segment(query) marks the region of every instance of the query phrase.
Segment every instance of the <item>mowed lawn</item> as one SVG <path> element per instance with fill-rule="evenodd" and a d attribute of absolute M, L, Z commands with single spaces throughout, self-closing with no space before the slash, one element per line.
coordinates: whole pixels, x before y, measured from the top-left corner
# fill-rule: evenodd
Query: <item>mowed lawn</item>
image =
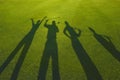
<path fill-rule="evenodd" d="M 47 37 L 48 29 L 44 27 L 45 21 L 45 20 L 49 19 L 48 23 L 51 24 L 53 20 L 56 21 L 59 31 L 57 34 L 57 38 L 56 39 L 58 47 L 58 63 L 60 76 L 61 80 L 120 80 L 120 24 L 120 1 L 118 0 L 18 0 L 0 0 L 0 76 L 0 80 L 37 80 L 38 78 L 41 61 L 45 47 L 46 41 L 47 41 Z M 37 20 L 41 20 L 44 16 L 48 16 L 47 17 L 41 24 L 34 35 L 34 37 L 26 55 L 22 56 L 21 57 L 21 52 L 24 47 L 24 44 L 20 49 L 15 55 L 11 55 L 12 52 L 28 33 L 31 29 L 32 27 L 32 23 L 30 19 L 33 18 L 37 23 Z M 65 27 L 66 26 L 65 21 L 67 21 L 71 27 L 79 29 L 81 32 L 80 36 L 78 38 L 80 45 L 84 48 L 78 48 L 80 52 L 82 53 L 77 55 L 74 49 L 71 41 L 63 32 L 63 31 Z M 53 80 L 54 75 L 52 75 L 53 70 L 52 69 L 52 56 L 49 61 L 49 63 L 46 75 L 46 80 Z M 6 61 L 6 60 L 10 54 L 11 56 L 10 60 Z M 87 27 L 91 27 L 96 33 L 93 32 Z M 17 77 L 18 78 L 14 79 L 13 75 L 14 73 Z M 98 79 L 94 79 L 93 75 L 96 76 L 94 77 L 99 76 Z M 2 69 L 4 67 L 1 67 L 6 62 L 7 65 Z M 92 65 L 94 67 L 89 67 Z M 17 70 L 17 72 L 14 71 Z M 51 46 L 53 45 L 48 45 Z M 84 51 L 86 52 L 81 52 Z"/>

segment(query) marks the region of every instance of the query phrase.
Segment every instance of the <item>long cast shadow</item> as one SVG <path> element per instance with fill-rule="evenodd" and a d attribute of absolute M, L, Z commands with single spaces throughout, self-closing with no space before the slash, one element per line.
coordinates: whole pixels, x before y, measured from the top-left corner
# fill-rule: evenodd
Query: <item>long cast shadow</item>
<path fill-rule="evenodd" d="M 114 44 L 112 43 L 111 39 L 107 36 L 103 36 L 95 32 L 95 30 L 90 27 L 89 28 L 89 29 L 92 33 L 93 31 L 94 36 L 98 42 L 100 42 L 103 46 L 103 47 L 109 51 L 113 57 L 115 57 L 120 63 L 120 53 L 116 48 Z"/>
<path fill-rule="evenodd" d="M 60 80 L 60 76 L 58 62 L 58 48 L 56 38 L 56 33 L 59 32 L 58 28 L 55 21 L 52 21 L 52 24 L 47 24 L 48 20 L 47 19 L 44 26 L 48 29 L 47 40 L 45 46 L 45 47 L 41 61 L 38 75 L 38 80 L 45 80 L 46 78 L 47 71 L 50 58 L 52 59 L 52 72 L 53 80 Z"/>
<path fill-rule="evenodd" d="M 12 60 L 18 52 L 21 48 L 22 50 L 20 56 L 15 67 L 14 71 L 13 72 L 10 80 L 16 80 L 18 76 L 20 69 L 23 63 L 29 48 L 30 48 L 30 46 L 34 37 L 36 31 L 39 27 L 39 26 L 43 20 L 44 18 L 40 21 L 39 19 L 36 23 L 32 20 L 34 19 L 31 19 L 32 23 L 32 28 L 28 33 L 20 42 L 16 47 L 11 53 L 5 61 L 0 68 L 0 75 L 2 73 L 7 66 Z"/>
<path fill-rule="evenodd" d="M 81 34 L 81 30 L 79 29 L 75 29 L 71 27 L 67 21 L 65 21 L 66 27 L 64 29 L 64 31 L 63 31 L 66 36 L 71 39 L 72 46 L 74 50 L 75 51 L 78 58 L 81 63 L 84 70 L 86 74 L 87 78 L 87 80 L 102 80 L 102 78 L 96 67 L 90 58 L 87 53 L 78 39 L 78 38 L 80 35 Z"/>

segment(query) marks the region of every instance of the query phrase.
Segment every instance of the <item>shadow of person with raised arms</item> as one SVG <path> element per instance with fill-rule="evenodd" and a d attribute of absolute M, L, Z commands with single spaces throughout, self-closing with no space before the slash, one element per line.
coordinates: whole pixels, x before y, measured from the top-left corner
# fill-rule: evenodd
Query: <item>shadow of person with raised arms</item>
<path fill-rule="evenodd" d="M 47 19 L 44 25 L 48 30 L 47 39 L 45 46 L 45 47 L 41 61 L 38 75 L 38 80 L 45 80 L 46 78 L 46 77 L 48 66 L 50 59 L 51 57 L 52 61 L 52 72 L 53 80 L 60 80 L 60 76 L 58 62 L 58 48 L 56 38 L 57 32 L 59 32 L 58 28 L 55 21 L 52 21 L 52 24 L 47 24 L 48 20 Z"/>
<path fill-rule="evenodd" d="M 94 36 L 98 42 L 100 42 L 101 45 L 103 45 L 103 47 L 109 51 L 112 55 L 114 57 L 120 62 L 120 53 L 116 48 L 109 37 L 108 36 L 104 36 L 99 34 L 94 31 L 96 30 L 93 30 L 90 26 L 89 29 L 92 33 L 93 31 Z"/>
<path fill-rule="evenodd" d="M 63 31 L 66 36 L 70 39 L 71 39 L 72 46 L 81 64 L 86 74 L 87 78 L 87 80 L 102 80 L 102 78 L 98 71 L 96 67 L 92 61 L 83 47 L 78 38 L 78 36 L 79 38 L 81 34 L 81 30 L 76 28 L 75 29 L 69 25 L 70 24 L 66 21 L 65 20 L 66 27 L 64 29 L 64 31 Z"/>
<path fill-rule="evenodd" d="M 23 63 L 29 48 L 30 48 L 30 46 L 34 37 L 36 31 L 39 27 L 44 18 L 40 21 L 39 19 L 36 23 L 32 20 L 34 19 L 31 19 L 32 23 L 32 28 L 29 32 L 20 42 L 16 47 L 11 53 L 5 61 L 0 68 L 0 73 L 2 73 L 2 72 L 12 60 L 15 56 L 15 54 L 16 56 L 18 52 L 21 48 L 22 49 L 21 53 L 16 64 L 14 69 L 10 80 L 16 80 L 18 76 L 20 69 Z"/>

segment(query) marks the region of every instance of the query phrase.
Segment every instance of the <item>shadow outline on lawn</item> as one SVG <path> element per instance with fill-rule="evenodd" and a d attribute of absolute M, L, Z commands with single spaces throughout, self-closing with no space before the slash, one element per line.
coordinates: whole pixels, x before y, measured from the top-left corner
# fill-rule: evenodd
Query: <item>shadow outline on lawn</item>
<path fill-rule="evenodd" d="M 35 23 L 33 19 L 31 19 L 32 23 L 32 27 L 30 31 L 28 33 L 19 43 L 16 47 L 10 54 L 4 62 L 0 67 L 0 75 L 8 65 L 13 59 L 17 54 L 20 49 L 22 49 L 21 53 L 16 64 L 11 77 L 10 80 L 17 80 L 18 75 L 22 65 L 26 56 L 32 42 L 34 37 L 35 33 L 44 19 L 46 18 L 44 17 L 41 21 L 39 20 Z"/>
<path fill-rule="evenodd" d="M 111 54 L 114 58 L 120 62 L 120 52 L 116 49 L 115 45 L 114 45 L 109 37 L 104 35 L 99 35 L 101 34 L 96 33 L 96 31 L 90 27 L 88 27 L 89 29 L 93 34 L 93 35 L 98 42 L 110 53 L 111 53 Z"/>
<path fill-rule="evenodd" d="M 76 28 L 71 27 L 69 23 L 66 21 L 65 20 L 66 27 L 64 29 L 63 33 L 71 40 L 72 46 L 81 64 L 86 74 L 87 78 L 87 80 L 103 80 L 102 77 L 96 67 L 87 53 L 80 42 L 78 38 L 78 36 L 79 38 L 81 34 L 81 30 Z"/>
<path fill-rule="evenodd" d="M 52 61 L 52 77 L 53 79 L 51 80 L 60 80 L 59 66 L 58 59 L 58 47 L 56 39 L 57 39 L 56 36 L 59 31 L 58 27 L 57 26 L 55 21 L 52 21 L 52 24 L 48 24 L 47 22 L 49 21 L 47 19 L 44 25 L 48 30 L 47 39 L 45 46 L 45 48 L 43 52 L 43 56 L 42 56 L 39 69 L 38 76 L 38 80 L 46 80 L 46 76 L 48 68 L 49 63 L 50 61 L 50 57 Z"/>

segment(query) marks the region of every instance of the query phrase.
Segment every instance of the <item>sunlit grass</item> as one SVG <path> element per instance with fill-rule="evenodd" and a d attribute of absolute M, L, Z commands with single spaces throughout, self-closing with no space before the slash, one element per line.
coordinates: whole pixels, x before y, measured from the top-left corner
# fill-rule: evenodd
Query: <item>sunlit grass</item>
<path fill-rule="evenodd" d="M 98 41 L 94 38 L 92 33 L 88 28 L 88 27 L 92 27 L 96 32 L 100 34 L 109 36 L 111 39 L 113 43 L 120 52 L 120 37 L 119 39 L 120 33 L 120 14 L 119 16 L 120 10 L 120 1 L 116 0 L 62 0 L 45 0 L 47 1 L 39 0 L 19 0 L 21 1 L 13 0 L 9 0 L 5 1 L 1 0 L 0 3 L 0 67 L 6 59 L 10 54 L 12 51 L 22 39 L 29 31 L 32 28 L 30 18 L 34 18 L 35 22 L 39 19 L 41 19 L 45 16 L 47 16 L 49 20 L 50 18 L 49 24 L 53 20 L 57 21 L 55 22 L 60 22 L 60 24 L 57 24 L 59 29 L 59 33 L 57 35 L 58 50 L 59 60 L 59 68 L 60 72 L 61 80 L 87 80 L 86 75 L 83 69 L 81 64 L 78 59 L 76 54 L 72 47 L 70 39 L 66 37 L 63 33 L 63 31 L 65 27 L 64 21 L 68 21 L 72 27 L 75 27 L 81 29 L 82 33 L 80 37 L 79 36 L 79 40 L 83 46 L 89 56 L 97 68 L 99 72 L 104 80 L 119 80 L 120 78 L 120 62 L 115 59 Z M 45 28 L 44 27 L 44 21 L 40 26 L 35 35 L 34 39 L 25 59 L 23 64 L 19 73 L 18 80 L 37 80 L 38 72 L 43 51 L 45 47 L 47 33 L 47 29 Z M 0 75 L 0 80 L 9 80 L 13 71 L 15 65 L 19 57 L 20 53 L 20 51 Z M 47 76 L 47 80 L 52 80 L 51 60 L 50 63 L 48 70 Z"/>

